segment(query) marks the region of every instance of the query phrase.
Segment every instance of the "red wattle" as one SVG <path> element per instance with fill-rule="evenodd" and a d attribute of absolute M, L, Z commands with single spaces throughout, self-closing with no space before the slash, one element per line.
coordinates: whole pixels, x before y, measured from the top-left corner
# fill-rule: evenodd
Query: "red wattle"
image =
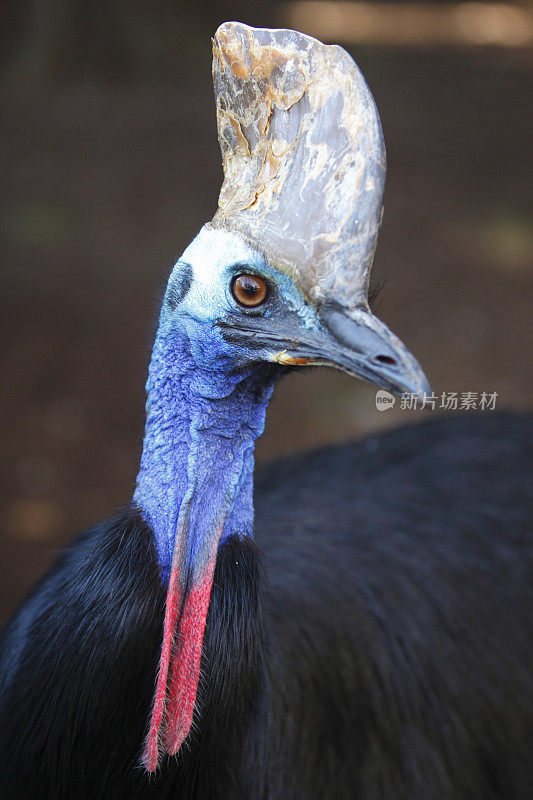
<path fill-rule="evenodd" d="M 192 587 L 185 602 L 180 622 L 176 653 L 173 659 L 168 687 L 164 736 L 164 748 L 169 755 L 175 755 L 191 730 L 200 672 L 202 647 L 215 567 L 215 559 L 208 564 L 206 572 Z"/>
<path fill-rule="evenodd" d="M 159 756 L 159 747 L 160 733 L 165 707 L 167 683 L 175 631 L 182 600 L 181 593 L 178 586 L 179 568 L 172 568 L 167 593 L 164 624 L 163 639 L 156 690 L 150 723 L 149 733 L 146 739 L 141 761 L 147 771 L 152 772 L 157 768 Z"/>
<path fill-rule="evenodd" d="M 208 563 L 205 573 L 191 587 L 184 602 L 179 586 L 180 566 L 172 567 L 167 593 L 162 646 L 157 683 L 149 729 L 141 759 L 143 765 L 148 772 L 156 771 L 161 751 L 174 756 L 191 730 L 200 672 L 202 646 L 213 580 L 216 557 Z M 183 609 L 179 619 L 182 603 Z"/>

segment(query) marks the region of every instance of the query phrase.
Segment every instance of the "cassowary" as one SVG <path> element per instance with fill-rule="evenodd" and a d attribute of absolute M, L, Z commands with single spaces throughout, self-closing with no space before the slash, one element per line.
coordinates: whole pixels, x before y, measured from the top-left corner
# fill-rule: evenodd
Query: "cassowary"
<path fill-rule="evenodd" d="M 214 39 L 214 73 L 218 128 L 225 174 L 217 212 L 175 264 L 165 293 L 149 371 L 146 432 L 132 508 L 82 535 L 34 590 L 3 634 L 0 659 L 0 799 L 121 800 L 176 798 L 260 800 L 480 800 L 531 797 L 531 631 L 528 621 L 530 590 L 527 555 L 532 427 L 528 419 L 502 414 L 441 420 L 283 461 L 262 472 L 253 493 L 254 442 L 263 430 L 266 408 L 276 379 L 297 366 L 332 365 L 391 391 L 424 394 L 429 386 L 414 356 L 369 310 L 368 279 L 381 217 L 386 158 L 378 116 L 366 84 L 347 52 L 292 31 L 269 31 L 226 22 Z"/>

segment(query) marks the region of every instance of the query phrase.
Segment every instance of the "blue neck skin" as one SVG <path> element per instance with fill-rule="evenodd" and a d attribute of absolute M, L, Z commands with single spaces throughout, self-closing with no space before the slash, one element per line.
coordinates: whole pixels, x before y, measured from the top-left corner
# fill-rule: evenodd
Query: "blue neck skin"
<path fill-rule="evenodd" d="M 267 405 L 273 389 L 273 378 L 266 380 L 263 374 L 254 366 L 236 371 L 234 349 L 223 340 L 213 323 L 196 321 L 190 317 L 179 316 L 170 323 L 161 322 L 154 345 L 147 384 L 147 417 L 142 457 L 134 499 L 153 531 L 162 578 L 167 584 L 175 546 L 182 547 L 189 575 L 201 573 L 221 529 L 220 542 L 234 534 L 251 536 L 253 524 L 253 477 L 255 440 L 263 432 Z M 183 541 L 175 541 L 177 530 Z"/>

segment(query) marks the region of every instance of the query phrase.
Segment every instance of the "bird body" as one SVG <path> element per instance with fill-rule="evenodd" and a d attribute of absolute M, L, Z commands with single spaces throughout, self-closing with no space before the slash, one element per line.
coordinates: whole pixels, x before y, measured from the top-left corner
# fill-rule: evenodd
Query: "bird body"
<path fill-rule="evenodd" d="M 151 528 L 132 510 L 81 535 L 37 588 L 3 636 L 1 655 L 0 797 L 64 800 L 162 798 L 332 799 L 425 798 L 525 798 L 530 796 L 531 698 L 531 575 L 527 565 L 531 516 L 529 475 L 533 437 L 532 420 L 515 415 L 490 414 L 438 420 L 389 432 L 342 448 L 328 448 L 279 462 L 257 474 L 255 541 L 230 535 L 220 547 L 202 657 L 203 677 L 192 735 L 177 758 L 170 759 L 151 777 L 138 765 L 161 647 L 161 623 L 165 600 Z"/>
<path fill-rule="evenodd" d="M 443 799 L 525 798 L 530 796 L 531 642 L 526 614 L 530 592 L 527 531 L 530 521 L 531 419 L 508 415 L 485 415 L 437 421 L 277 464 L 253 486 L 254 448 L 276 380 L 297 366 L 331 366 L 395 392 L 428 393 L 429 385 L 416 359 L 368 306 L 368 275 L 380 222 L 384 174 L 384 150 L 377 111 L 362 77 L 346 52 L 292 31 L 267 31 L 228 22 L 215 35 L 215 87 L 225 178 L 216 216 L 204 226 L 174 266 L 164 297 L 149 370 L 143 451 L 131 508 L 81 536 L 42 580 L 5 631 L 0 644 L 0 800 L 123 800 L 174 798 L 206 800 Z"/>

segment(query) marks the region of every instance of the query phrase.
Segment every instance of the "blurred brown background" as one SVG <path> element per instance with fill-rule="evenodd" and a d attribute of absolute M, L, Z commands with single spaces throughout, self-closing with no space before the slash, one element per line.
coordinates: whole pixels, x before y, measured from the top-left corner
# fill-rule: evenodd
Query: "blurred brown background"
<path fill-rule="evenodd" d="M 531 153 L 533 62 L 533 10 L 530 4 L 471 3 L 235 2 L 228 0 L 181 3 L 171 0 L 48 0 L 4 3 L 1 92 L 3 107 L 1 137 L 5 159 L 0 195 L 3 207 L 1 325 L 0 616 L 4 618 L 74 533 L 106 516 L 132 496 L 143 429 L 144 382 L 160 294 L 173 262 L 215 209 L 221 177 L 210 73 L 210 37 L 220 22 L 233 18 L 262 27 L 294 26 L 328 41 L 342 41 L 362 68 L 380 110 L 388 150 L 389 170 L 384 221 L 373 277 L 385 283 L 377 310 L 422 361 L 435 391 L 498 392 L 497 407 L 530 408 L 533 388 L 530 354 L 533 243 Z M 431 412 L 375 411 L 374 389 L 339 374 L 319 370 L 291 377 L 277 389 L 258 451 L 259 459 L 329 441 L 351 438 Z"/>

